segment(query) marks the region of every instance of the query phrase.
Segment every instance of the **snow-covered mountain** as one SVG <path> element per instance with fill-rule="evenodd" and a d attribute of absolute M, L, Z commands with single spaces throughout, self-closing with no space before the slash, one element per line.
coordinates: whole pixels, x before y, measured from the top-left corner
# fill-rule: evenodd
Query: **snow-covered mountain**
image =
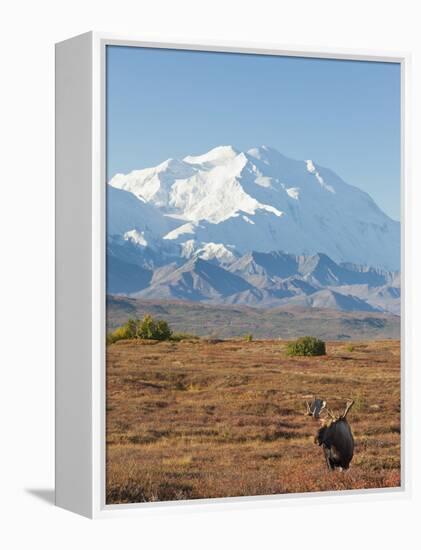
<path fill-rule="evenodd" d="M 183 160 L 169 159 L 155 167 L 134 171 L 126 175 L 118 174 L 111 179 L 109 187 L 128 192 L 137 199 L 145 213 L 146 222 L 139 221 L 139 232 L 145 231 L 144 225 L 164 239 L 192 252 L 205 248 L 211 256 L 213 248 L 221 253 L 222 247 L 232 254 L 242 255 L 251 250 L 265 252 L 280 250 L 295 254 L 312 255 L 321 251 L 337 262 L 349 262 L 395 270 L 399 270 L 400 256 L 400 224 L 386 216 L 366 192 L 346 183 L 335 173 L 310 161 L 298 161 L 286 157 L 274 149 L 264 146 L 241 153 L 230 146 L 221 146 L 199 156 L 187 156 Z M 116 201 L 108 209 L 112 222 L 108 232 L 114 235 L 114 228 L 122 224 L 127 231 L 134 230 L 132 217 L 125 215 L 125 205 L 121 213 Z"/>
<path fill-rule="evenodd" d="M 399 267 L 400 245 L 400 225 L 382 212 L 368 194 L 346 183 L 336 174 L 309 161 L 294 161 L 267 146 L 240 152 L 231 147 L 218 147 L 201 156 L 189 156 L 181 160 L 170 159 L 155 167 L 114 176 L 107 187 L 107 247 L 108 293 L 133 295 L 148 299 L 185 299 L 210 303 L 243 304 L 265 307 L 292 305 L 300 307 L 321 307 L 348 310 L 399 312 L 400 286 Z"/>
<path fill-rule="evenodd" d="M 158 241 L 169 232 L 179 225 L 177 221 L 169 217 L 165 216 L 152 204 L 150 204 L 130 193 L 108 185 L 107 188 L 107 232 L 109 236 L 126 235 L 126 239 L 132 239 L 147 246 L 148 241 Z"/>

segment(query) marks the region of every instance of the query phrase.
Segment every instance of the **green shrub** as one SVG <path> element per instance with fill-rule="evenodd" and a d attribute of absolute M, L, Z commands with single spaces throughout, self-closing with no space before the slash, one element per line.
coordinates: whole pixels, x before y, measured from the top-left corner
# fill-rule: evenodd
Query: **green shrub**
<path fill-rule="evenodd" d="M 287 348 L 287 355 L 292 356 L 318 356 L 326 354 L 326 349 L 325 342 L 314 337 L 308 336 L 299 338 L 295 341 L 288 343 Z"/>
<path fill-rule="evenodd" d="M 247 334 L 244 336 L 244 340 L 248 342 L 254 341 L 253 340 L 253 335 L 251 334 Z"/>
<path fill-rule="evenodd" d="M 167 340 L 171 338 L 172 332 L 167 322 L 163 320 L 156 320 L 150 315 L 145 315 L 143 320 L 137 319 L 130 319 L 122 326 L 118 328 L 113 332 L 107 335 L 107 343 L 111 344 L 119 340 L 126 339 L 142 339 Z"/>
<path fill-rule="evenodd" d="M 134 334 L 132 328 L 132 326 L 127 323 L 126 324 L 118 328 L 113 332 L 108 334 L 107 337 L 107 344 L 111 344 L 120 340 L 134 338 Z"/>
<path fill-rule="evenodd" d="M 350 344 L 351 345 L 348 345 L 346 349 L 347 349 L 348 352 L 352 352 L 356 349 L 355 348 L 354 346 Z"/>
<path fill-rule="evenodd" d="M 156 320 L 150 315 L 145 315 L 142 321 L 137 320 L 137 330 L 136 337 L 143 339 L 167 340 L 171 337 L 172 333 L 167 322 L 163 320 Z"/>

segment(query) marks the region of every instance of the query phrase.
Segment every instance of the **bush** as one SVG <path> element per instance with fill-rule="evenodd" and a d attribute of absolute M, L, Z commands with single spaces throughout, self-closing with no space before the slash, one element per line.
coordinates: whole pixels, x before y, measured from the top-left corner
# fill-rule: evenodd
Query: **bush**
<path fill-rule="evenodd" d="M 251 334 L 247 334 L 244 336 L 244 340 L 248 342 L 254 341 L 253 340 L 253 335 Z"/>
<path fill-rule="evenodd" d="M 108 334 L 107 337 L 107 344 L 111 344 L 120 340 L 134 338 L 132 328 L 127 322 L 126 324 L 121 327 L 117 328 L 114 332 Z"/>
<path fill-rule="evenodd" d="M 172 336 L 172 332 L 167 322 L 163 320 L 154 320 L 151 315 L 146 315 L 142 321 L 137 321 L 137 333 L 136 337 L 143 339 L 168 340 Z"/>
<path fill-rule="evenodd" d="M 167 340 L 171 338 L 172 332 L 167 322 L 163 320 L 155 320 L 151 315 L 145 315 L 143 320 L 135 319 L 129 319 L 123 326 L 118 328 L 107 336 L 107 343 L 111 344 L 119 340 L 126 339 L 142 339 L 163 340 Z"/>
<path fill-rule="evenodd" d="M 180 332 L 173 332 L 171 336 L 171 340 L 173 341 L 177 341 L 178 342 L 184 340 L 198 340 L 201 338 L 198 336 L 193 334 Z"/>
<path fill-rule="evenodd" d="M 352 345 L 348 345 L 346 349 L 347 349 L 348 352 L 353 352 L 355 349 L 356 348 Z"/>
<path fill-rule="evenodd" d="M 325 355 L 326 351 L 325 342 L 314 337 L 309 336 L 305 336 L 300 338 L 293 342 L 288 343 L 287 348 L 287 355 L 292 356 L 316 356 Z"/>

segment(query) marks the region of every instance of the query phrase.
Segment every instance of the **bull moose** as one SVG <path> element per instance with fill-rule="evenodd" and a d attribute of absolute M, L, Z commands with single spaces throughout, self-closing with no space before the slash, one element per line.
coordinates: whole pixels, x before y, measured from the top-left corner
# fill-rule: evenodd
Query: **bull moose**
<path fill-rule="evenodd" d="M 322 425 L 316 435 L 314 442 L 323 448 L 327 466 L 330 471 L 336 469 L 348 469 L 354 453 L 354 440 L 351 428 L 346 418 L 349 411 L 355 402 L 352 400 L 348 402 L 344 411 L 338 418 L 327 408 L 328 417 L 322 421 Z"/>

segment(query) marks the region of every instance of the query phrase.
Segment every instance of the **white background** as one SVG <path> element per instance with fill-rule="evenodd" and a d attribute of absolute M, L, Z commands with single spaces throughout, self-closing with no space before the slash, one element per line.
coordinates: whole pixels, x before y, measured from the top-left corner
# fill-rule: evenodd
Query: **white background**
<path fill-rule="evenodd" d="M 412 98 L 412 203 L 413 219 L 410 255 L 412 281 L 421 281 L 420 254 L 416 247 L 420 228 L 420 163 L 421 33 L 416 1 L 336 0 L 243 0 L 239 2 L 224 0 L 152 0 L 148 2 L 123 0 L 52 0 L 16 1 L 2 4 L 0 27 L 0 102 L 1 164 L 0 211 L 1 265 L 0 336 L 1 340 L 0 421 L 0 543 L 3 548 L 197 548 L 307 548 L 311 545 L 340 548 L 418 548 L 421 541 L 421 497 L 420 476 L 415 467 L 412 473 L 412 497 L 408 499 L 349 502 L 342 500 L 334 504 L 316 504 L 304 499 L 300 505 L 192 513 L 173 511 L 136 519 L 116 519 L 93 522 L 51 506 L 53 482 L 53 353 L 53 278 L 54 72 L 54 43 L 87 30 L 99 30 L 155 40 L 234 40 L 314 47 L 354 48 L 410 51 L 413 56 Z M 414 406 L 411 415 L 412 464 L 420 468 L 420 409 L 415 394 L 420 385 L 421 355 L 414 345 L 411 382 Z M 414 288 L 411 298 L 414 342 L 420 339 L 420 293 Z"/>

